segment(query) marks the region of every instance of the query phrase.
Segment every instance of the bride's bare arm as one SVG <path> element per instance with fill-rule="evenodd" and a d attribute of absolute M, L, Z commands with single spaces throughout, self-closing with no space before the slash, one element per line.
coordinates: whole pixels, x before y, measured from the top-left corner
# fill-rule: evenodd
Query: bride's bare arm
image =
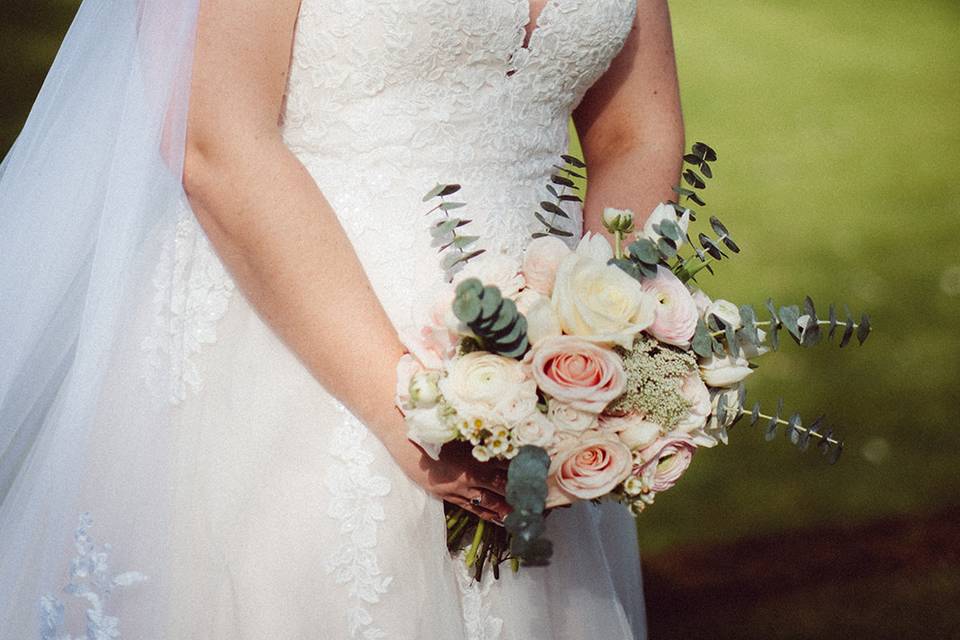
<path fill-rule="evenodd" d="M 679 178 L 684 137 L 674 51 L 667 0 L 638 0 L 637 14 L 626 42 L 606 73 L 590 88 L 573 114 L 588 165 L 589 185 L 584 211 L 585 230 L 605 233 L 600 220 L 603 206 L 629 208 L 636 211 L 638 227 L 656 205 L 675 196 L 671 189 Z"/>
<path fill-rule="evenodd" d="M 406 439 L 402 417 L 394 406 L 395 366 L 404 349 L 335 214 L 309 173 L 283 142 L 278 126 L 299 0 L 202 0 L 192 85 L 183 183 L 198 219 L 225 265 L 251 304 L 326 389 L 373 430 L 407 474 L 436 495 L 462 504 L 477 493 L 473 487 L 501 488 L 500 481 L 464 463 L 434 462 Z"/>

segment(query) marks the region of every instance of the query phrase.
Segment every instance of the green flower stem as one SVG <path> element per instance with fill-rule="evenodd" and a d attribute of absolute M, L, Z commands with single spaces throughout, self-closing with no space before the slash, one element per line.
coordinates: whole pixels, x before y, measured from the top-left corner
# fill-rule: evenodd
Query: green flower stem
<path fill-rule="evenodd" d="M 477 524 L 472 543 L 469 549 L 465 560 L 468 567 L 472 567 L 476 562 L 478 553 L 485 529 L 485 521 L 481 518 Z"/>
<path fill-rule="evenodd" d="M 615 252 L 615 259 L 622 259 L 624 254 L 623 253 L 623 233 L 618 229 L 614 231 L 615 246 L 614 244 Z"/>
<path fill-rule="evenodd" d="M 458 524 L 466 512 L 462 508 L 455 513 L 447 518 L 447 528 L 451 529 Z"/>
<path fill-rule="evenodd" d="M 693 278 L 697 273 L 705 268 L 716 260 L 712 257 L 708 257 L 705 261 L 700 262 L 691 269 L 686 268 L 686 261 L 684 261 L 683 266 L 680 273 L 677 274 L 683 282 L 686 282 Z M 684 275 L 687 277 L 682 277 Z"/>
<path fill-rule="evenodd" d="M 463 515 L 456 526 L 448 535 L 448 545 L 457 541 L 462 534 L 464 530 L 469 524 L 471 519 L 466 511 L 462 511 Z"/>
<path fill-rule="evenodd" d="M 794 428 L 798 431 L 805 433 L 823 440 L 832 445 L 836 446 L 841 444 L 839 441 L 831 437 L 826 437 L 818 432 L 813 434 L 808 428 L 798 425 Z M 757 413 L 758 419 L 768 420 L 774 420 L 773 416 L 768 415 L 761 413 Z M 785 426 L 789 426 L 790 422 L 778 417 L 776 419 L 777 423 Z M 752 416 L 752 411 L 742 408 L 741 415 Z"/>

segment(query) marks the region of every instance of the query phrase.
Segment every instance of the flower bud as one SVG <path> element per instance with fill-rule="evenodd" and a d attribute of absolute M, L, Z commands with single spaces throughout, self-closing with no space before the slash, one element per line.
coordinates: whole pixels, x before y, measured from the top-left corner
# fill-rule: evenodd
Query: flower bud
<path fill-rule="evenodd" d="M 623 234 L 628 234 L 634 232 L 634 215 L 632 211 L 628 209 L 619 209 L 608 207 L 602 212 L 602 222 L 606 229 L 611 233 L 619 232 Z"/>
<path fill-rule="evenodd" d="M 415 407 L 422 408 L 431 408 L 440 400 L 440 392 L 438 386 L 438 374 L 435 372 L 421 372 L 411 377 L 409 388 L 409 394 L 411 402 Z"/>

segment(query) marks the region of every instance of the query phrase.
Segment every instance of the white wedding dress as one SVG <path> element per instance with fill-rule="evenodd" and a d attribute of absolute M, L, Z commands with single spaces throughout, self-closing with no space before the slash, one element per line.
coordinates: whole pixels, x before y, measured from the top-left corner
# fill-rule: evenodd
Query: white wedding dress
<path fill-rule="evenodd" d="M 460 561 L 446 554 L 442 504 L 406 478 L 376 438 L 319 384 L 257 314 L 230 278 L 185 203 L 173 232 L 143 257 L 144 300 L 123 359 L 111 371 L 89 455 L 91 476 L 74 480 L 86 510 L 79 527 L 62 530 L 62 550 L 35 559 L 62 577 L 58 584 L 24 579 L 11 603 L 0 603 L 0 638 L 99 637 L 174 639 L 249 639 L 562 640 L 643 638 L 646 632 L 634 519 L 619 505 L 578 504 L 549 518 L 547 531 L 556 548 L 551 564 L 473 582 Z M 314 177 L 351 239 L 379 298 L 400 332 L 415 327 L 443 276 L 421 197 L 438 182 L 461 184 L 470 228 L 489 252 L 521 253 L 536 225 L 534 213 L 560 153 L 566 152 L 568 116 L 623 45 L 636 11 L 636 0 L 548 0 L 525 47 L 528 0 L 302 0 L 282 121 L 284 139 Z M 136 430 L 145 394 L 174 406 L 172 429 L 154 441 Z M 151 500 L 167 504 L 162 526 L 138 513 Z M 151 451 L 175 450 L 174 465 L 151 469 Z M 580 212 L 573 211 L 569 230 L 581 232 Z M 72 594 L 60 589 L 69 583 L 89 585 Z M 90 577 L 120 575 L 110 586 Z"/>

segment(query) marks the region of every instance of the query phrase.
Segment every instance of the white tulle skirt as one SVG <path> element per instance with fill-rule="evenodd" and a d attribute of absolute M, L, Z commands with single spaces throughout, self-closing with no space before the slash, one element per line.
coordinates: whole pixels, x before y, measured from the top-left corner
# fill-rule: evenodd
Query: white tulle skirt
<path fill-rule="evenodd" d="M 9 604 L 11 626 L 0 625 L 0 638 L 24 638 L 22 630 L 35 627 L 39 610 L 42 638 L 78 637 L 85 629 L 107 634 L 112 628 L 128 639 L 351 638 L 532 640 L 633 639 L 646 634 L 634 521 L 620 505 L 577 504 L 550 517 L 547 529 L 556 551 L 549 567 L 504 571 L 497 581 L 489 570 L 479 585 L 446 550 L 442 504 L 406 478 L 376 437 L 325 390 L 262 320 L 233 283 L 191 219 L 182 216 L 175 242 L 144 258 L 144 281 L 157 290 L 144 300 L 105 382 L 94 432 L 86 443 L 40 442 L 45 468 L 26 475 L 53 492 L 65 492 L 68 483 L 78 492 L 76 522 L 42 535 L 63 540 L 59 552 L 36 558 L 43 570 L 26 572 Z M 84 455 L 90 472 L 84 478 L 63 478 L 57 471 L 57 458 Z M 28 504 L 20 522 L 50 522 Z M 151 424 L 151 416 L 165 416 L 168 425 Z M 168 283 L 187 283 L 172 294 Z"/>

